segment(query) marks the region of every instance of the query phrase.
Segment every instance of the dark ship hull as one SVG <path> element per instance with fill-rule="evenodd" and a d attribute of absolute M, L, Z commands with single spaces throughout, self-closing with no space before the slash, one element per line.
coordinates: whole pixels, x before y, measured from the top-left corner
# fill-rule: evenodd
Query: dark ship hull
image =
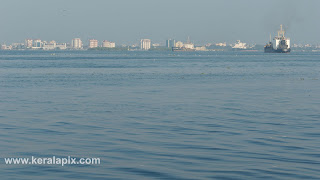
<path fill-rule="evenodd" d="M 274 49 L 273 47 L 265 46 L 264 51 L 266 53 L 290 53 L 291 49 L 290 48 L 288 49 L 284 48 L 286 49 Z"/>
<path fill-rule="evenodd" d="M 266 53 L 274 53 L 274 50 L 272 42 L 269 42 L 266 46 L 265 44 L 264 51 Z"/>
<path fill-rule="evenodd" d="M 290 53 L 291 49 L 278 49 L 273 51 L 276 53 Z"/>

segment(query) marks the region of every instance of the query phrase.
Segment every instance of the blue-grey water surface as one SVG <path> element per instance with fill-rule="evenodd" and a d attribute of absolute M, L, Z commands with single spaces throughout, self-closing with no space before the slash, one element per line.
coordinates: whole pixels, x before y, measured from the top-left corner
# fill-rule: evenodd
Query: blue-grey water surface
<path fill-rule="evenodd" d="M 265 54 L 260 52 L 187 52 L 183 53 L 163 52 L 125 52 L 63 51 L 52 52 L 38 51 L 0 51 L 0 179 L 170 179 L 320 179 L 320 53 Z M 30 157 L 41 157 L 64 156 L 83 157 L 101 157 L 101 165 L 67 165 L 63 167 L 56 165 L 5 165 L 3 157 Z"/>

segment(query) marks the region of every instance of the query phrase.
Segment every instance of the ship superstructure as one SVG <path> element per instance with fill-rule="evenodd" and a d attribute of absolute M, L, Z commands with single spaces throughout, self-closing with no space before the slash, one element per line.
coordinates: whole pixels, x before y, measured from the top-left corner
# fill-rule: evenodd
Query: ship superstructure
<path fill-rule="evenodd" d="M 283 29 L 283 25 L 280 25 L 280 31 L 279 29 L 278 34 L 274 39 L 275 43 L 275 47 L 273 47 L 273 42 L 271 41 L 271 37 L 269 43 L 266 44 L 264 48 L 264 51 L 267 53 L 289 53 L 291 51 L 290 42 L 290 38 L 285 37 L 285 31 Z"/>
<path fill-rule="evenodd" d="M 244 43 L 239 40 L 237 40 L 237 41 L 232 47 L 232 49 L 235 49 L 244 50 L 248 48 L 246 43 Z"/>

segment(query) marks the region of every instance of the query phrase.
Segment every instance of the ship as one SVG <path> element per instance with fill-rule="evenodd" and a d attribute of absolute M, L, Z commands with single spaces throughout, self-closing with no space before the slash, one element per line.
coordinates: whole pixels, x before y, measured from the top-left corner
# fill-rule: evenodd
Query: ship
<path fill-rule="evenodd" d="M 232 50 L 238 51 L 239 50 L 244 50 L 248 49 L 248 48 L 247 44 L 240 41 L 241 40 L 236 40 L 238 41 L 232 46 L 231 44 Z"/>
<path fill-rule="evenodd" d="M 277 36 L 274 38 L 275 42 L 275 46 L 274 48 L 273 43 L 271 39 L 271 34 L 270 36 L 270 40 L 264 47 L 264 52 L 267 53 L 289 53 L 291 51 L 290 44 L 290 38 L 285 37 L 285 31 L 283 29 L 283 25 L 280 25 L 280 30 L 278 32 L 278 36 Z"/>
<path fill-rule="evenodd" d="M 188 43 L 183 44 L 182 42 L 178 41 L 175 46 L 176 47 L 172 47 L 172 51 L 196 51 L 196 50 L 193 43 L 191 43 L 190 38 L 189 36 L 187 42 Z"/>

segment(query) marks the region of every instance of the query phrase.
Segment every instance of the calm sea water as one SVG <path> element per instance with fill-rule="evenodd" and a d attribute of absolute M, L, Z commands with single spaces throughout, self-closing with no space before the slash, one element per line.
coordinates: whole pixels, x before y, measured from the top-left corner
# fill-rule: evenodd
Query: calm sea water
<path fill-rule="evenodd" d="M 265 54 L 260 52 L 229 52 L 175 53 L 169 52 L 76 52 L 0 51 L 0 171 L 1 179 L 320 179 L 320 53 Z M 56 165 L 5 165 L 3 157 L 44 157 L 101 157 L 101 165 L 69 165 L 63 167 Z"/>

